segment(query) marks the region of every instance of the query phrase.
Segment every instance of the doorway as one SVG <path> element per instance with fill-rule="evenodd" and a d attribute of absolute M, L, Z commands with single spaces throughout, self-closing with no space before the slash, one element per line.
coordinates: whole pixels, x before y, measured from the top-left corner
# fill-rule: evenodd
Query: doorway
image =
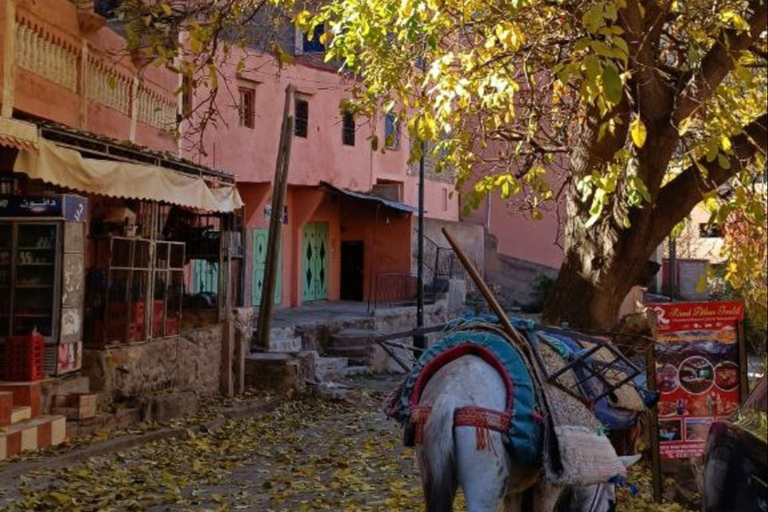
<path fill-rule="evenodd" d="M 340 296 L 341 300 L 358 301 L 363 301 L 364 249 L 364 245 L 362 241 L 341 241 L 341 279 Z"/>

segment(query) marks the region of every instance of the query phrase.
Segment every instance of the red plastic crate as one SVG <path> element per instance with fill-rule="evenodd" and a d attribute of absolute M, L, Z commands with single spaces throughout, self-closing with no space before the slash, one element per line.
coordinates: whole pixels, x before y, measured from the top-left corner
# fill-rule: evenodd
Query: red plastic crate
<path fill-rule="evenodd" d="M 5 349 L 5 361 L 4 376 L 5 380 L 14 381 L 36 381 L 44 378 L 43 358 L 44 356 L 44 338 L 39 334 L 25 336 L 10 336 L 6 338 Z"/>

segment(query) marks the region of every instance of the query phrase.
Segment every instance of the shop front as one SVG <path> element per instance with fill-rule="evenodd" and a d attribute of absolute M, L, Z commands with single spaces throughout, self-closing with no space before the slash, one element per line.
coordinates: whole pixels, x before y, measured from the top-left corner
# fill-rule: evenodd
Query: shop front
<path fill-rule="evenodd" d="M 91 390 L 115 399 L 130 398 L 157 391 L 188 390 L 209 394 L 218 392 L 227 312 L 242 301 L 242 240 L 241 201 L 231 176 L 78 132 L 48 125 L 39 127 L 40 137 L 35 147 L 2 147 L 0 194 L 0 344 L 43 339 L 44 376 L 55 377 L 78 371 L 89 377 Z M 4 362 L 0 367 L 16 376 L 17 367 Z"/>

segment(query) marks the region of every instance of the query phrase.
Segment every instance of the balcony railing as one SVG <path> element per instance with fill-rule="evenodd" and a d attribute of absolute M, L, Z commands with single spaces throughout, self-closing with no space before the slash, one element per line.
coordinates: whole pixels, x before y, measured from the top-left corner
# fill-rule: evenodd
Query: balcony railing
<path fill-rule="evenodd" d="M 85 100 L 85 104 L 98 104 L 134 121 L 162 131 L 175 129 L 177 120 L 176 80 L 171 70 L 151 67 L 141 73 L 126 56 L 124 41 L 107 27 L 91 35 L 78 22 L 81 8 L 65 0 L 41 0 L 33 3 L 19 3 L 15 11 L 16 30 L 13 42 L 15 63 L 21 75 L 28 74 L 24 81 L 25 87 L 20 87 L 17 76 L 16 104 L 35 116 L 47 118 L 53 104 L 66 104 L 67 116 L 49 120 L 66 123 L 77 117 L 83 107 L 73 96 L 44 98 L 51 103 L 40 103 L 39 92 L 26 86 L 31 83 L 43 88 L 45 81 L 63 88 L 62 95 L 72 94 Z M 37 102 L 23 101 L 38 94 Z M 88 129 L 87 124 L 76 128 Z M 99 17 L 91 12 L 91 17 Z"/>

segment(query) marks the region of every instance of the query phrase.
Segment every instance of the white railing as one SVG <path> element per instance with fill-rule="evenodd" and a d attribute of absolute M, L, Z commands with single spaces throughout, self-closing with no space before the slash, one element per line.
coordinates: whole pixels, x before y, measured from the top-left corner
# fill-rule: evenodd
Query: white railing
<path fill-rule="evenodd" d="M 86 70 L 86 83 L 87 99 L 101 104 L 111 108 L 127 116 L 131 116 L 131 80 L 126 77 L 106 68 L 105 65 L 90 58 Z"/>
<path fill-rule="evenodd" d="M 170 129 L 176 125 L 177 104 L 161 97 L 161 96 L 142 87 L 138 89 L 137 99 L 137 118 L 139 122 L 161 129 Z"/>
<path fill-rule="evenodd" d="M 57 42 L 53 42 L 34 27 L 19 22 L 16 33 L 16 59 L 19 66 L 43 77 L 50 81 L 62 86 L 71 91 L 76 92 L 78 76 L 78 56 L 75 50 Z"/>

